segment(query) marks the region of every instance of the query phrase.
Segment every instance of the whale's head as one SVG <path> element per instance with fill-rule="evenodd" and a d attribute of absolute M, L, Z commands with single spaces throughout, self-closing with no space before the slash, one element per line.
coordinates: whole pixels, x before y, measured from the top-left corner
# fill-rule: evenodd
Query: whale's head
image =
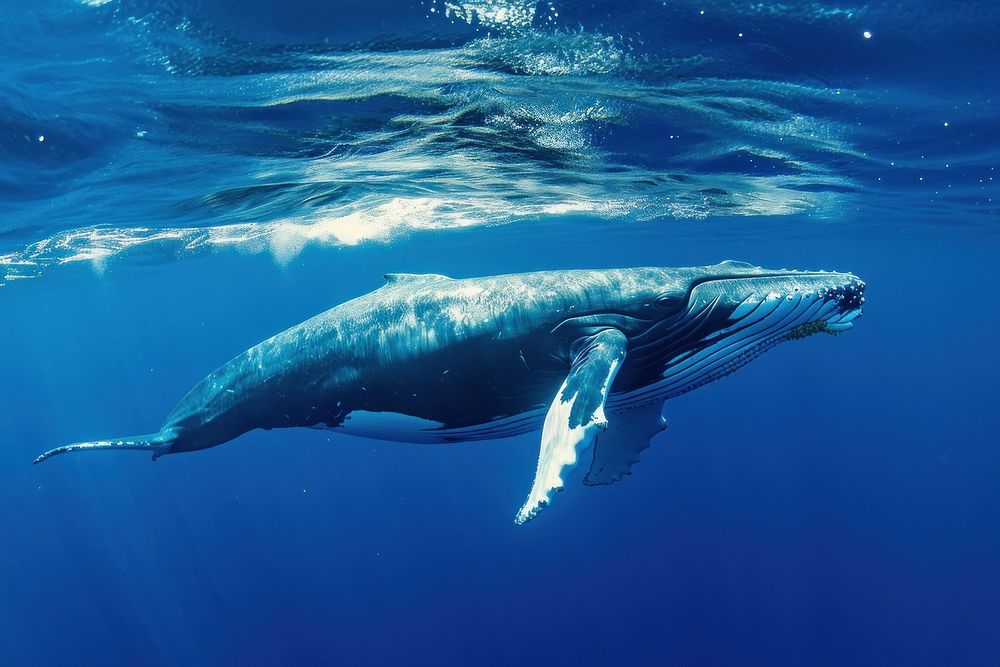
<path fill-rule="evenodd" d="M 714 265 L 681 269 L 634 269 L 623 277 L 613 305 L 612 325 L 623 330 L 629 338 L 628 358 L 621 374 L 621 390 L 629 390 L 656 385 L 656 395 L 670 399 L 736 370 L 780 342 L 800 339 L 817 333 L 838 334 L 850 328 L 862 312 L 865 284 L 853 274 L 824 271 L 770 270 L 733 260 Z"/>

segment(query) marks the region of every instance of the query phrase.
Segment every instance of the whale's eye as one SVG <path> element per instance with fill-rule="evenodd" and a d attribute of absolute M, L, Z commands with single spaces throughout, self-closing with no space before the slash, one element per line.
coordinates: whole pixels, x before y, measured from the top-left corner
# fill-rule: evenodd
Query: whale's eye
<path fill-rule="evenodd" d="M 658 308 L 666 310 L 672 309 L 678 305 L 680 301 L 680 298 L 676 296 L 668 294 L 662 294 L 655 299 L 655 303 Z"/>

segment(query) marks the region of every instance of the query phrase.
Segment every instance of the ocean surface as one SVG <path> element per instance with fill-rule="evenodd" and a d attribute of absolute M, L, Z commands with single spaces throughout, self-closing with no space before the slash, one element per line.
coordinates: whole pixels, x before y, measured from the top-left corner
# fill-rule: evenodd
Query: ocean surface
<path fill-rule="evenodd" d="M 0 59 L 0 662 L 9 665 L 997 665 L 1000 655 L 1000 441 L 996 424 L 1000 367 L 1000 5 L 994 1 L 806 2 L 503 0 L 38 0 L 2 3 Z M 592 489 L 573 479 L 551 508 L 524 527 L 512 522 L 534 474 L 538 433 L 493 442 L 432 446 L 379 442 L 312 430 L 257 431 L 211 450 L 151 460 L 140 452 L 69 455 L 32 467 L 38 452 L 70 442 L 154 431 L 182 394 L 213 369 L 263 338 L 380 285 L 385 272 L 441 273 L 461 277 L 546 269 L 695 265 L 727 259 L 774 267 L 851 271 L 867 281 L 865 313 L 851 332 L 783 344 L 737 373 L 666 404 L 669 424 L 626 481 Z"/>

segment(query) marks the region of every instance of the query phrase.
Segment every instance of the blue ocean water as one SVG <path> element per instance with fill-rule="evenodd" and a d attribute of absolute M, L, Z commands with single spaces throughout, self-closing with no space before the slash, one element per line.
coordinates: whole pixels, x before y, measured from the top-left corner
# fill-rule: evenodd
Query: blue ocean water
<path fill-rule="evenodd" d="M 201 665 L 371 664 L 986 665 L 1000 660 L 1000 445 L 996 433 L 998 211 L 1000 6 L 990 2 L 749 3 L 720 1 L 433 0 L 404 2 L 341 0 L 41 0 L 5 6 L 0 33 L 0 312 L 0 655 L 4 664 Z M 31 466 L 38 452 L 67 442 L 152 431 L 193 383 L 245 348 L 311 315 L 381 285 L 383 272 L 442 273 L 459 277 L 544 269 L 695 265 L 730 258 L 771 266 L 852 271 L 868 282 L 866 312 L 853 331 L 784 344 L 739 372 L 666 404 L 669 425 L 625 482 L 595 489 L 573 481 L 547 512 L 523 527 L 512 522 L 534 473 L 538 435 L 444 447 L 387 443 L 307 430 L 254 432 L 219 448 L 151 461 L 140 453 L 77 455 Z"/>

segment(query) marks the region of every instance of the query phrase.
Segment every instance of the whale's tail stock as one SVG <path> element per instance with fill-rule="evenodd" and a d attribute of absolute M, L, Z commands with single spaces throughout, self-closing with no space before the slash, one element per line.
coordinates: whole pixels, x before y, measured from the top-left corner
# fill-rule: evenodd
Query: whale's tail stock
<path fill-rule="evenodd" d="M 124 438 L 75 443 L 55 448 L 47 451 L 38 456 L 33 463 L 37 464 L 51 457 L 68 452 L 88 450 L 120 450 L 127 449 L 152 451 L 154 460 L 164 454 L 169 452 L 171 447 L 177 439 L 177 433 L 170 428 L 156 433 L 126 437 Z"/>

